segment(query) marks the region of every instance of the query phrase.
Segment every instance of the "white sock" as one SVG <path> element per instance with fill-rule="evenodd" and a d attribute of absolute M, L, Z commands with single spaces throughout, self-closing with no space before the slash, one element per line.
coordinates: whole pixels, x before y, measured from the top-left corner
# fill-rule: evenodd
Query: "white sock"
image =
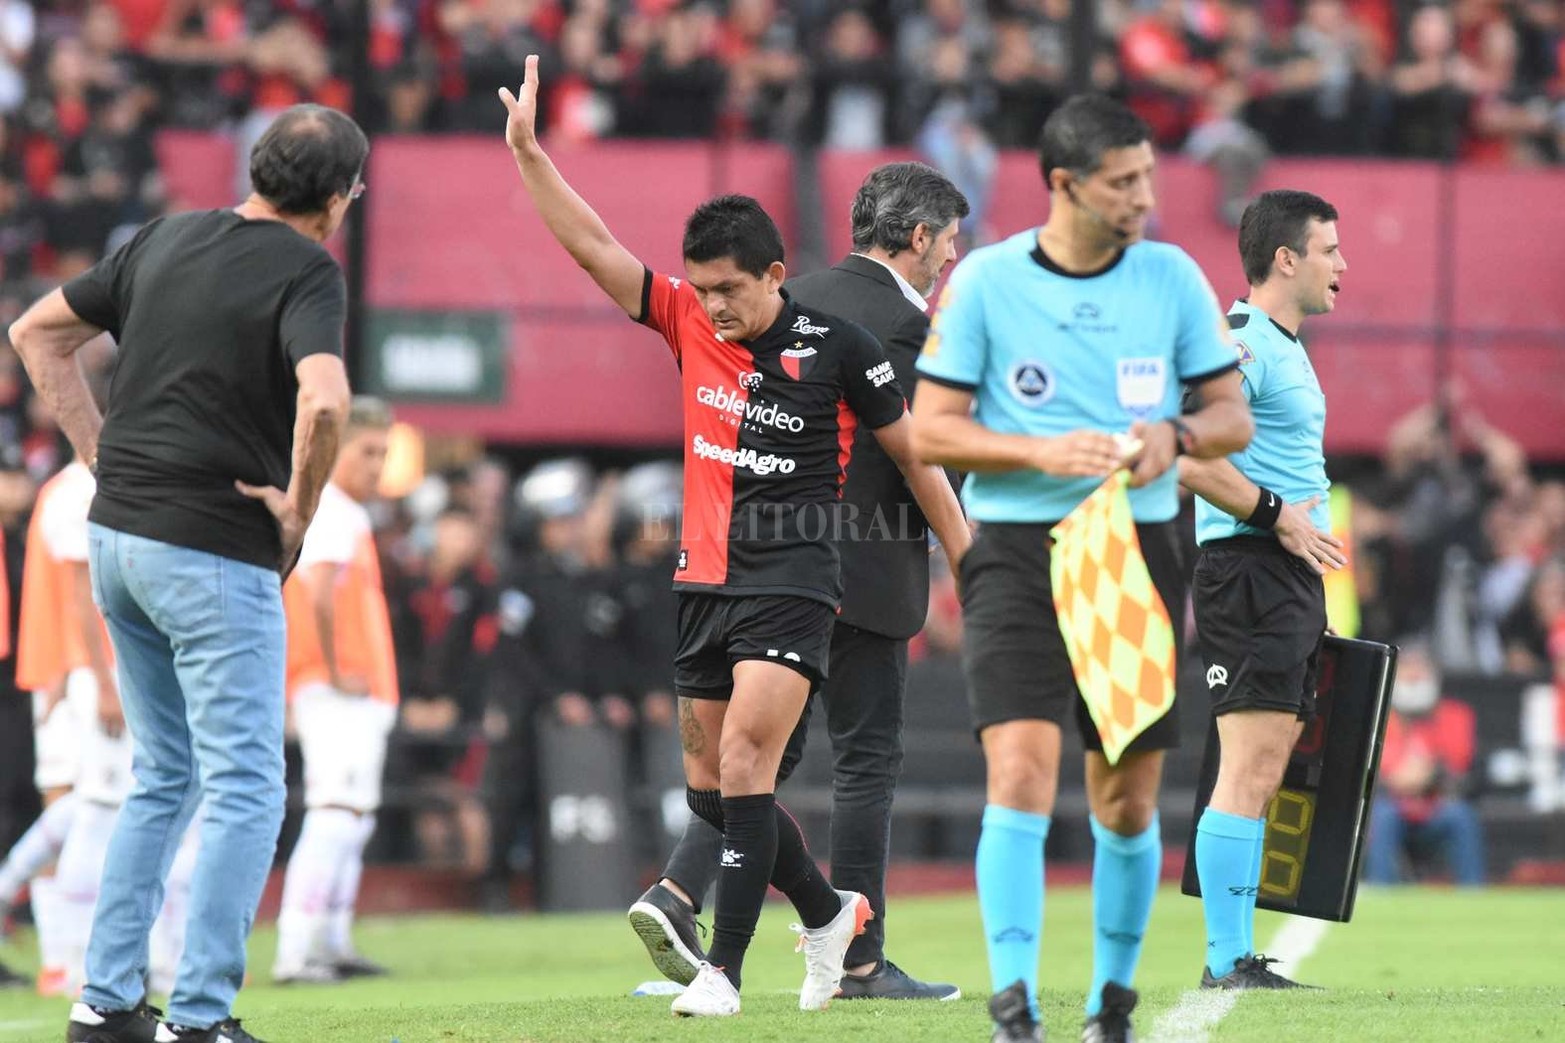
<path fill-rule="evenodd" d="M 200 845 L 201 816 L 199 811 L 188 828 L 174 859 L 165 887 L 164 903 L 153 926 L 149 941 L 149 971 L 151 991 L 166 996 L 172 992 L 178 966 L 184 950 L 192 878 Z"/>
<path fill-rule="evenodd" d="M 279 938 L 274 973 L 296 972 L 323 952 L 332 892 L 343 851 L 358 831 L 357 815 L 344 809 L 321 808 L 307 810 L 298 841 L 288 863 L 278 924 Z"/>
<path fill-rule="evenodd" d="M 70 792 L 51 803 L 16 843 L 0 865 L 0 903 L 13 904 L 22 887 L 58 857 L 71 823 L 77 804 L 75 792 Z"/>
<path fill-rule="evenodd" d="M 369 813 L 359 816 L 356 833 L 348 839 L 342 851 L 330 898 L 326 942 L 327 951 L 334 957 L 345 957 L 356 953 L 351 937 L 355 908 L 363 867 L 363 852 L 376 827 L 376 814 Z"/>
<path fill-rule="evenodd" d="M 57 970 L 65 967 L 66 955 L 62 945 L 62 908 L 57 892 L 54 877 L 34 877 L 31 888 L 32 908 L 38 937 L 41 969 Z"/>
<path fill-rule="evenodd" d="M 62 847 L 54 880 L 55 896 L 59 912 L 60 946 L 68 981 L 85 981 L 85 958 L 108 845 L 120 808 L 82 799 L 77 806 L 68 835 Z"/>

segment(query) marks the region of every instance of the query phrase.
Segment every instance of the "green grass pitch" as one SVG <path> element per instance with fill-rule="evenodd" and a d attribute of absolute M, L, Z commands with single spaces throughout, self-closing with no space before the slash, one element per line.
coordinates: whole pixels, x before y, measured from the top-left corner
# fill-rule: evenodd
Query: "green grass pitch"
<path fill-rule="evenodd" d="M 913 974 L 959 983 L 965 998 L 948 1004 L 836 1003 L 824 1014 L 802 1014 L 795 1008 L 803 958 L 793 954 L 787 907 L 770 903 L 747 961 L 743 1014 L 737 1019 L 683 1021 L 668 1014 L 669 997 L 632 998 L 634 984 L 656 975 L 621 915 L 506 917 L 429 916 L 368 920 L 358 930 L 361 949 L 395 969 L 391 979 L 327 987 L 274 988 L 265 983 L 276 937 L 270 928 L 258 931 L 251 948 L 255 984 L 241 995 L 236 1012 L 270 1043 L 449 1043 L 623 1043 L 730 1040 L 823 1043 L 989 1040 L 984 1000 L 989 986 L 974 896 L 892 900 L 890 954 Z M 1190 1007 L 1203 947 L 1200 903 L 1166 888 L 1159 898 L 1137 982 L 1143 997 L 1135 1022 L 1142 1043 L 1325 1043 L 1329 1041 L 1415 1041 L 1421 1043 L 1565 1041 L 1565 891 L 1503 890 L 1472 892 L 1411 889 L 1362 892 L 1353 924 L 1333 924 L 1298 971 L 1300 979 L 1328 987 L 1323 993 L 1244 994 L 1213 1026 L 1171 1014 Z M 1090 967 L 1090 893 L 1080 888 L 1055 888 L 1048 893 L 1042 974 L 1045 1021 L 1054 1041 L 1076 1039 Z M 0 994 L 0 1043 L 62 1040 L 67 1003 L 14 992 Z M 22 933 L 0 956 L 18 969 L 31 967 L 31 935 Z M 1263 948 L 1286 918 L 1262 913 L 1256 931 Z"/>

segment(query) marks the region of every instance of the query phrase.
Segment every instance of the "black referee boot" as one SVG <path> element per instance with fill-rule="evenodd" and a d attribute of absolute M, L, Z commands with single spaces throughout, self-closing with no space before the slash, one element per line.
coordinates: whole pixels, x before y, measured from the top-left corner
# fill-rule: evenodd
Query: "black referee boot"
<path fill-rule="evenodd" d="M 1220 977 L 1214 977 L 1208 968 L 1203 968 L 1201 988 L 1206 989 L 1241 990 L 1269 989 L 1273 990 L 1290 989 L 1318 989 L 1291 980 L 1270 970 L 1268 965 L 1281 961 L 1256 954 L 1239 958 L 1230 972 Z"/>
<path fill-rule="evenodd" d="M 1131 1027 L 1130 1015 L 1138 1002 L 1138 994 L 1113 982 L 1107 982 L 1102 989 L 1102 1005 L 1099 1013 L 1088 1018 L 1084 1024 L 1081 1039 L 1082 1043 L 1132 1043 L 1134 1038 Z"/>
<path fill-rule="evenodd" d="M 1033 1019 L 1024 982 L 1019 980 L 992 996 L 988 1003 L 988 1011 L 996 1026 L 990 1043 L 1043 1043 L 1046 1036 L 1043 1028 Z"/>

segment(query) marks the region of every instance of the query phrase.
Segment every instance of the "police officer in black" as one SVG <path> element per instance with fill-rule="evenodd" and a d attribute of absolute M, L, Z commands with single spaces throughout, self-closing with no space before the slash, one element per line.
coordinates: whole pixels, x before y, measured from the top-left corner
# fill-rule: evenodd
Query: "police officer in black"
<path fill-rule="evenodd" d="M 900 471 L 868 430 L 860 429 L 851 448 L 837 530 L 844 594 L 831 642 L 828 676 L 820 690 L 832 743 L 834 780 L 830 853 L 833 886 L 866 894 L 876 914 L 846 952 L 841 998 L 956 999 L 960 992 L 954 985 L 919 982 L 884 957 L 885 887 L 893 796 L 902 761 L 902 713 L 909 639 L 922 627 L 928 603 L 928 527 Z M 853 252 L 832 268 L 791 280 L 787 288 L 802 305 L 855 321 L 879 338 L 901 387 L 912 394 L 915 361 L 928 331 L 927 299 L 940 275 L 955 259 L 959 220 L 970 212 L 966 199 L 948 179 L 923 163 L 903 162 L 876 167 L 860 186 L 852 210 Z M 659 879 L 631 908 L 631 921 L 662 973 L 688 982 L 704 957 L 693 920 L 717 873 L 721 835 L 700 819 L 693 819 Z M 810 703 L 779 768 L 780 783 L 802 757 Z"/>

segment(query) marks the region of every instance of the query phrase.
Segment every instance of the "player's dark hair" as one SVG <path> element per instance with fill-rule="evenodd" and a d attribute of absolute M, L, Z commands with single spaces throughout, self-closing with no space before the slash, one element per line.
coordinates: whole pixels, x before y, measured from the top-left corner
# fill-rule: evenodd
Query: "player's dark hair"
<path fill-rule="evenodd" d="M 781 235 L 772 219 L 755 199 L 744 195 L 730 194 L 717 197 L 697 207 L 686 222 L 681 254 L 685 260 L 703 263 L 729 258 L 742 270 L 758 278 L 764 275 L 771 264 L 784 262 L 784 249 Z"/>
<path fill-rule="evenodd" d="M 352 119 L 336 109 L 314 104 L 298 104 L 285 109 L 266 130 L 251 151 L 249 171 L 253 189 L 283 214 L 301 215 L 324 212 L 334 194 L 348 196 L 355 186 L 370 150 L 366 136 Z"/>
<path fill-rule="evenodd" d="M 1100 167 L 1105 153 L 1112 149 L 1138 146 L 1153 139 L 1149 125 L 1123 104 L 1100 94 L 1081 94 L 1072 97 L 1056 109 L 1045 122 L 1040 136 L 1039 161 L 1046 189 L 1049 185 L 1052 169 L 1061 168 L 1086 178 Z"/>
<path fill-rule="evenodd" d="M 971 211 L 965 196 L 951 181 L 934 168 L 919 162 L 885 163 L 871 171 L 858 190 L 851 208 L 852 241 L 855 250 L 863 252 L 878 246 L 892 256 L 910 248 L 914 231 L 922 222 L 933 236 Z"/>
<path fill-rule="evenodd" d="M 1271 272 L 1277 249 L 1285 246 L 1302 256 L 1306 252 L 1309 220 L 1334 221 L 1339 217 L 1336 208 L 1320 197 L 1308 192 L 1293 190 L 1271 190 L 1263 193 L 1248 205 L 1241 218 L 1238 240 L 1239 252 L 1248 283 L 1254 287 L 1264 283 Z"/>

